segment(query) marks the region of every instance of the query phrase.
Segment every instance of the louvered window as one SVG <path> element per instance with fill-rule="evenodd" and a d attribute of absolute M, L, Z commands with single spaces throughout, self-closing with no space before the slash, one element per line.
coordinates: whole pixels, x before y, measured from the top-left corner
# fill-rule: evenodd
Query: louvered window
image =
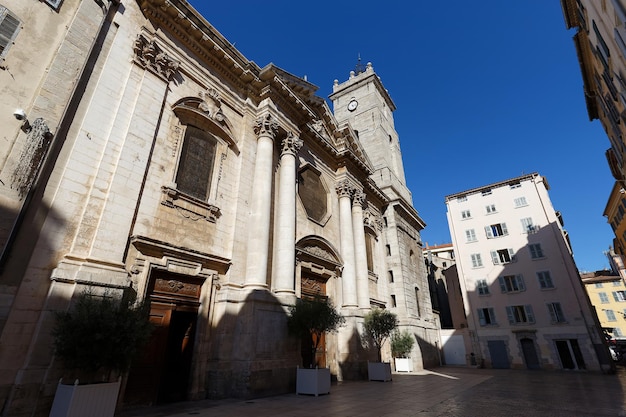
<path fill-rule="evenodd" d="M 4 58 L 18 33 L 20 28 L 20 22 L 5 6 L 0 6 L 0 58 Z"/>
<path fill-rule="evenodd" d="M 57 10 L 60 6 L 63 0 L 46 0 L 44 1 L 54 9 Z"/>

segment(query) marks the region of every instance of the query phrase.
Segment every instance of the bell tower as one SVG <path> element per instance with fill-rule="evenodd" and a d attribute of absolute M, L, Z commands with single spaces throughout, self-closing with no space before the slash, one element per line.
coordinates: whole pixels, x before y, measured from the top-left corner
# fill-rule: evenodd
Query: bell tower
<path fill-rule="evenodd" d="M 332 93 L 329 97 L 333 104 L 333 111 L 337 120 L 340 125 L 346 122 L 358 133 L 359 140 L 375 169 L 374 181 L 382 189 L 393 187 L 397 192 L 391 195 L 399 193 L 412 205 L 412 198 L 406 184 L 398 135 L 395 131 L 393 113 L 396 107 L 389 94 L 376 74 L 371 63 L 363 66 L 359 58 L 358 64 L 350 74 L 349 79 L 341 84 L 335 79 Z"/>

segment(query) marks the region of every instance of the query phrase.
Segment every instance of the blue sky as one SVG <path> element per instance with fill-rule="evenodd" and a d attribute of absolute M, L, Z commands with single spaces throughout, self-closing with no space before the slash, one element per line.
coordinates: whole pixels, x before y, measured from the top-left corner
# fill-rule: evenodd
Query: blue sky
<path fill-rule="evenodd" d="M 431 245 L 451 242 L 446 216 L 445 196 L 536 171 L 546 177 L 551 187 L 549 193 L 555 209 L 561 211 L 570 236 L 578 269 L 591 272 L 609 266 L 604 253 L 612 243 L 613 233 L 602 214 L 614 182 L 604 156 L 610 145 L 599 121 L 589 121 L 585 105 L 580 71 L 572 38 L 575 32 L 566 30 L 559 0 L 529 0 L 522 2 L 491 0 L 469 2 L 465 0 L 431 1 L 327 1 L 295 2 L 282 0 L 264 3 L 242 0 L 235 3 L 192 0 L 191 4 L 246 57 L 262 67 L 272 63 L 319 86 L 318 95 L 327 99 L 332 90 L 333 80 L 346 81 L 360 54 L 363 64 L 370 61 L 397 106 L 394 116 L 402 147 L 407 183 L 413 194 L 414 206 L 427 224 L 421 239 Z"/>

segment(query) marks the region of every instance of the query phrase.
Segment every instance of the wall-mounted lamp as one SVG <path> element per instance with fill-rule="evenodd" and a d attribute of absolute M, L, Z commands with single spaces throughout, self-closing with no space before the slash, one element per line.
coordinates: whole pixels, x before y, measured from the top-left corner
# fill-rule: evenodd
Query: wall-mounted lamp
<path fill-rule="evenodd" d="M 31 127 L 26 114 L 24 110 L 20 108 L 18 108 L 13 112 L 13 116 L 19 121 L 23 121 L 23 123 L 20 129 L 26 133 L 28 133 L 31 129 Z"/>

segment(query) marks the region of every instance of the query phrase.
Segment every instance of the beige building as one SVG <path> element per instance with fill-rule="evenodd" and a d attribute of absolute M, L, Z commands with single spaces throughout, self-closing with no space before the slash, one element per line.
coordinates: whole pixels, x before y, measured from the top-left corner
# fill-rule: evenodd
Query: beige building
<path fill-rule="evenodd" d="M 88 288 L 116 293 L 130 287 L 152 302 L 152 316 L 162 327 L 148 347 L 191 343 L 178 372 L 163 376 L 176 358 L 166 351 L 144 358 L 153 378 L 133 368 L 121 400 L 123 405 L 156 403 L 188 399 L 260 396 L 293 391 L 296 367 L 301 361 L 298 341 L 287 335 L 286 312 L 298 297 L 320 293 L 330 298 L 348 320 L 338 333 L 327 335 L 322 358 L 338 380 L 364 378 L 368 361 L 377 355 L 362 346 L 362 320 L 373 305 L 397 312 L 401 327 L 411 332 L 418 341 L 411 355 L 415 369 L 438 364 L 439 326 L 431 306 L 419 232 L 426 226 L 414 207 L 405 179 L 399 139 L 394 127 L 393 102 L 371 64 L 334 83 L 331 109 L 325 99 L 315 94 L 318 87 L 271 64 L 262 68 L 250 61 L 184 0 L 100 1 L 0 0 L 0 220 L 1 265 L 0 280 L 0 400 L 5 416 L 46 415 L 62 369 L 52 356 L 50 331 L 55 311 L 67 309 L 73 297 Z M 133 376 L 147 383 L 142 387 L 132 383 Z"/>
<path fill-rule="evenodd" d="M 609 140 L 609 147 L 606 152 L 607 163 L 616 181 L 609 195 L 606 209 L 604 213 L 616 236 L 613 246 L 616 253 L 620 255 L 626 255 L 626 221 L 623 220 L 626 201 L 623 194 L 626 184 L 626 2 L 622 0 L 561 0 L 567 29 L 576 29 L 574 41 L 582 76 L 584 97 L 590 120 L 600 120 Z"/>
<path fill-rule="evenodd" d="M 620 276 L 615 274 L 611 271 L 607 270 L 581 274 L 581 278 L 584 284 L 592 304 L 595 309 L 602 328 L 607 330 L 614 338 L 626 338 L 626 286 Z"/>
<path fill-rule="evenodd" d="M 468 324 L 471 347 L 477 362 L 493 368 L 566 369 L 600 370 L 611 366 L 603 339 L 575 265 L 560 213 L 555 211 L 549 198 L 547 180 L 537 172 L 446 196 L 447 215 L 456 257 L 456 263 Z"/>

